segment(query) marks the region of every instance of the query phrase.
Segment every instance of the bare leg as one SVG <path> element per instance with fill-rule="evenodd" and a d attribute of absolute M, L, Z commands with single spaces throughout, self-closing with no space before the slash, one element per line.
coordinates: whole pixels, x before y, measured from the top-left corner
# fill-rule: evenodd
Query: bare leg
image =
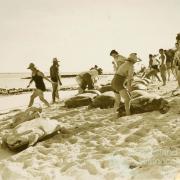
<path fill-rule="evenodd" d="M 121 97 L 120 94 L 114 93 L 115 95 L 115 99 L 114 108 L 114 112 L 116 112 L 119 107 L 121 101 Z"/>
<path fill-rule="evenodd" d="M 164 67 L 161 67 L 160 71 L 162 80 L 163 80 L 163 86 L 166 85 L 166 69 L 165 71 Z"/>
<path fill-rule="evenodd" d="M 178 70 L 177 78 L 179 89 L 180 87 L 180 70 Z"/>
<path fill-rule="evenodd" d="M 42 91 L 38 89 L 38 94 L 39 98 L 45 105 L 49 107 L 50 106 L 48 102 L 45 100 L 44 96 L 43 91 Z"/>
<path fill-rule="evenodd" d="M 57 91 L 56 93 L 58 85 L 57 83 L 53 83 L 52 88 L 53 86 L 52 99 L 54 104 L 55 102 L 56 95 Z"/>
<path fill-rule="evenodd" d="M 38 96 L 37 91 L 36 89 L 31 96 L 30 99 L 30 101 L 28 107 L 31 107 L 33 104 L 34 103 L 34 99 Z"/>
<path fill-rule="evenodd" d="M 125 89 L 124 89 L 119 92 L 121 96 L 124 100 L 125 106 L 126 115 L 130 115 L 131 114 L 130 111 L 130 96 L 127 90 Z"/>
<path fill-rule="evenodd" d="M 168 81 L 170 81 L 170 69 L 168 67 L 167 71 Z"/>

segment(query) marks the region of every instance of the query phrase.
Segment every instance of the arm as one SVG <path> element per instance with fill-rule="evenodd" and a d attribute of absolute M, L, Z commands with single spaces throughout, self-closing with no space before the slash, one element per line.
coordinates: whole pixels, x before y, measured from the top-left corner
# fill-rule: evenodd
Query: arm
<path fill-rule="evenodd" d="M 39 71 L 38 74 L 38 75 L 42 77 L 51 83 L 54 83 L 46 77 L 43 73 Z"/>
<path fill-rule="evenodd" d="M 27 87 L 28 89 L 33 81 L 33 78 L 32 77 Z"/>

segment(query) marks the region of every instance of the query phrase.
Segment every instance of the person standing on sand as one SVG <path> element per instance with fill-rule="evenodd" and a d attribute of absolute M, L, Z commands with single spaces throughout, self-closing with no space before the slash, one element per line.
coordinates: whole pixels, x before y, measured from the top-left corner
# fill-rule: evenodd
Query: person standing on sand
<path fill-rule="evenodd" d="M 36 88 L 31 96 L 30 101 L 28 107 L 31 107 L 33 105 L 34 101 L 35 98 L 38 97 L 39 97 L 39 98 L 45 105 L 49 107 L 50 106 L 48 102 L 45 100 L 44 96 L 44 92 L 46 89 L 43 79 L 45 79 L 50 82 L 53 83 L 53 82 L 46 77 L 45 77 L 43 73 L 38 70 L 35 66 L 34 63 L 30 63 L 28 68 L 26 69 L 30 69 L 32 72 L 32 77 L 27 87 L 28 89 L 33 81 L 35 82 L 35 84 Z"/>
<path fill-rule="evenodd" d="M 174 56 L 174 61 L 176 70 L 176 74 L 178 83 L 178 88 L 180 88 L 180 45 L 178 44 L 177 43 L 177 48 L 176 52 Z"/>
<path fill-rule="evenodd" d="M 114 63 L 116 64 L 114 64 L 116 71 L 119 67 L 119 66 L 125 62 L 126 58 L 118 53 L 116 50 L 112 50 L 110 53 L 110 57 L 111 55 L 114 59 Z"/>
<path fill-rule="evenodd" d="M 57 97 L 59 100 L 58 86 L 58 82 L 60 86 L 61 85 L 62 85 L 59 75 L 59 64 L 57 58 L 53 58 L 53 64 L 50 68 L 50 77 L 52 82 L 53 80 L 52 89 L 53 89 L 52 94 L 52 101 L 54 104 Z"/>
<path fill-rule="evenodd" d="M 159 49 L 160 57 L 159 55 L 160 65 L 160 71 L 161 77 L 163 81 L 163 86 L 167 85 L 166 84 L 166 69 L 167 71 L 166 64 L 166 57 L 164 53 L 164 50 L 163 49 Z"/>
<path fill-rule="evenodd" d="M 158 68 L 159 63 L 160 63 L 157 59 L 155 55 L 154 56 L 151 54 L 149 54 L 149 67 L 151 70 L 146 76 L 147 78 L 151 78 L 149 77 L 153 76 L 157 78 L 160 83 L 161 81 L 157 73 L 158 73 L 159 69 Z"/>
<path fill-rule="evenodd" d="M 130 109 L 130 96 L 129 92 L 131 91 L 131 84 L 133 79 L 134 69 L 134 65 L 137 61 L 137 54 L 135 53 L 131 53 L 126 61 L 121 65 L 119 67 L 116 72 L 112 81 L 112 87 L 116 95 L 116 98 L 118 97 L 117 95 L 119 95 L 124 99 L 126 115 L 130 115 L 131 114 Z M 127 90 L 126 87 L 124 85 L 124 84 L 127 78 Z M 120 98 L 115 100 L 120 102 Z M 118 108 L 120 106 L 118 106 L 114 108 Z"/>
<path fill-rule="evenodd" d="M 175 44 L 176 48 L 174 56 L 174 62 L 175 70 L 176 78 L 177 80 L 178 72 L 178 64 L 180 49 L 180 47 L 178 43 Z"/>

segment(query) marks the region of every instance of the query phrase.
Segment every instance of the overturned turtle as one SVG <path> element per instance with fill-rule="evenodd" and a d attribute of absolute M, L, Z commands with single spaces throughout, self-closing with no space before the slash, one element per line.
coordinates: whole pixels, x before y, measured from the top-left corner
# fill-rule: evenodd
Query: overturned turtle
<path fill-rule="evenodd" d="M 168 112 L 168 111 L 170 107 L 167 101 L 163 98 L 157 95 L 148 93 L 148 94 L 136 97 L 137 98 L 131 99 L 131 104 L 130 108 L 131 114 L 136 114 L 143 113 L 147 112 L 158 111 L 163 114 Z M 125 114 L 125 110 L 123 102 L 122 104 L 121 102 L 118 110 L 119 114 L 119 116 L 124 116 Z"/>
<path fill-rule="evenodd" d="M 132 85 L 132 90 L 147 90 L 147 85 L 143 84 L 140 82 L 133 82 Z"/>
<path fill-rule="evenodd" d="M 46 119 L 38 118 L 33 120 L 24 122 L 21 124 L 20 124 L 13 129 L 9 130 L 9 132 L 3 136 L 3 143 L 6 144 L 9 149 L 15 151 L 19 151 L 27 148 L 27 147 L 35 145 L 38 141 L 42 140 L 47 137 L 56 133 L 60 130 L 61 127 L 59 122 L 57 120 L 51 119 Z"/>
<path fill-rule="evenodd" d="M 111 84 L 106 84 L 108 85 L 102 85 L 99 89 L 100 92 L 102 93 L 106 92 L 111 91 L 113 90 Z"/>
<path fill-rule="evenodd" d="M 98 108 L 98 107 L 102 109 L 111 108 L 114 106 L 115 100 L 114 96 L 103 94 L 101 95 L 96 97 L 89 106 L 89 108 Z"/>
<path fill-rule="evenodd" d="M 11 122 L 10 127 L 12 127 L 12 128 L 22 123 L 23 122 L 27 121 L 37 118 L 41 117 L 40 116 L 41 111 L 42 113 L 42 108 L 32 107 L 29 108 L 24 111 L 22 111 L 13 116 L 12 120 L 12 124 Z"/>
<path fill-rule="evenodd" d="M 100 95 L 101 93 L 97 90 L 88 90 L 83 93 L 77 95 L 65 101 L 65 106 L 69 108 L 74 108 L 83 106 L 87 106 L 91 104 L 94 98 Z"/>

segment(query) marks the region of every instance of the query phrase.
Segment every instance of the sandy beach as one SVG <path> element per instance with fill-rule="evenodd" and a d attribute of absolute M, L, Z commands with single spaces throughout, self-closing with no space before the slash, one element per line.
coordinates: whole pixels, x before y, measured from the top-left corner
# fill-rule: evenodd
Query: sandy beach
<path fill-rule="evenodd" d="M 169 112 L 165 114 L 161 114 L 157 111 L 118 118 L 113 117 L 113 109 L 87 109 L 87 107 L 81 107 L 73 109 L 68 109 L 63 107 L 63 103 L 53 105 L 47 109 L 43 109 L 42 117 L 56 119 L 62 123 L 62 132 L 25 150 L 17 154 L 12 152 L 5 148 L 1 148 L 0 155 L 0 179 L 7 180 L 33 179 L 44 180 L 64 179 L 83 180 L 97 179 L 98 180 L 139 180 L 143 179 L 152 180 L 179 180 L 180 176 L 180 148 L 179 144 L 180 106 L 180 96 L 172 97 L 171 95 L 176 86 L 176 81 L 170 81 L 166 86 L 158 88 L 157 82 L 151 83 L 148 92 L 155 92 L 168 100 L 171 107 Z M 11 111 L 7 114 L 1 115 L 1 121 L 0 140 L 5 132 L 11 119 L 4 121 L 7 116 L 11 116 L 19 111 Z"/>

